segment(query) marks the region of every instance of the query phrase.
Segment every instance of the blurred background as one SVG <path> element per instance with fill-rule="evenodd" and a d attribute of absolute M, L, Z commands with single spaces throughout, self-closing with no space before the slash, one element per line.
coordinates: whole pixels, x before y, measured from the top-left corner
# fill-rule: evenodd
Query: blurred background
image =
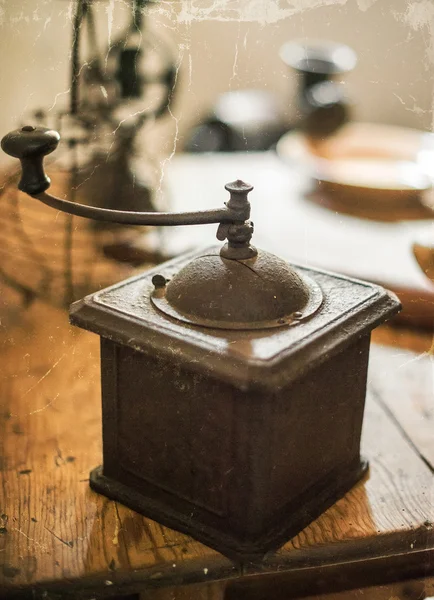
<path fill-rule="evenodd" d="M 434 6 L 427 0 L 215 0 L 211 2 L 132 0 L 11 0 L 0 2 L 1 51 L 0 88 L 0 134 L 26 124 L 40 124 L 61 129 L 62 144 L 49 160 L 54 192 L 88 204 L 137 210 L 194 210 L 222 205 L 224 183 L 240 177 L 256 185 L 252 199 L 256 243 L 287 258 L 381 283 L 397 292 L 406 306 L 403 314 L 418 324 L 431 325 L 434 316 L 432 226 L 434 166 L 433 116 Z M 39 297 L 61 307 L 138 269 L 214 240 L 214 226 L 170 230 L 102 227 L 50 211 L 16 192 L 17 164 L 0 152 L 3 175 L 0 245 L 0 281 L 30 299 Z M 79 28 L 81 43 L 72 44 L 79 7 L 90 7 Z M 78 113 L 69 120 L 73 95 Z"/>
<path fill-rule="evenodd" d="M 303 0 L 295 1 L 220 0 L 199 2 L 170 0 L 157 3 L 148 9 L 150 25 L 174 45 L 176 66 L 180 69 L 179 91 L 172 118 L 158 125 L 166 137 L 163 141 L 161 131 L 152 132 L 164 153 L 173 150 L 175 132 L 178 138 L 176 148 L 181 148 L 189 129 L 208 110 L 220 93 L 230 90 L 256 88 L 275 92 L 289 119 L 295 110 L 293 101 L 296 79 L 279 58 L 279 48 L 289 40 L 301 38 L 332 40 L 350 45 L 358 55 L 358 67 L 345 78 L 356 105 L 355 114 L 358 120 L 389 123 L 431 130 L 434 54 L 434 8 L 428 0 L 365 0 L 329 1 Z M 49 108 L 66 101 L 71 51 L 71 32 L 74 4 L 68 0 L 8 0 L 0 3 L 2 64 L 0 71 L 0 132 L 6 132 L 14 127 L 26 111 L 44 106 Z M 95 3 L 99 39 L 115 38 L 125 25 L 131 11 L 129 5 L 121 0 L 99 1 Z M 2 153 L 0 161 L 8 160 Z"/>

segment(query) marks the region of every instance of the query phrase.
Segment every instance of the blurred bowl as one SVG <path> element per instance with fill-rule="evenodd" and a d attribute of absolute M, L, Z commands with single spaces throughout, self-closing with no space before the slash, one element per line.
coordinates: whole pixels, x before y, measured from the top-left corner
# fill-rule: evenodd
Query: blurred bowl
<path fill-rule="evenodd" d="M 319 190 L 336 202 L 343 205 L 366 207 L 383 210 L 408 207 L 421 203 L 422 195 L 431 188 L 433 179 L 418 161 L 418 153 L 424 145 L 424 138 L 428 135 L 416 130 L 382 125 L 359 123 L 351 123 L 342 128 L 334 136 L 318 142 L 311 140 L 298 131 L 290 132 L 281 138 L 277 146 L 277 152 L 281 158 L 308 170 Z M 432 163 L 434 167 L 434 153 L 432 149 Z"/>

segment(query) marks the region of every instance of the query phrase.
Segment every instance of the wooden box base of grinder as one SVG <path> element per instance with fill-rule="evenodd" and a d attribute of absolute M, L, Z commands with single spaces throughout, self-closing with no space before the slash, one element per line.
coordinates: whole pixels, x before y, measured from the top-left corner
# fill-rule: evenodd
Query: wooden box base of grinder
<path fill-rule="evenodd" d="M 397 298 L 380 287 L 317 270 L 292 267 L 309 287 L 308 305 L 293 313 L 293 320 L 281 326 L 261 328 L 261 316 L 251 327 L 237 324 L 241 319 L 234 313 L 231 328 L 213 327 L 220 316 L 211 314 L 220 298 L 217 285 L 238 294 L 238 309 L 247 312 L 256 301 L 255 294 L 265 294 L 257 283 L 259 259 L 269 266 L 271 260 L 278 261 L 278 278 L 282 261 L 262 251 L 253 266 L 227 261 L 214 249 L 182 256 L 153 270 L 92 295 L 71 306 L 71 322 L 100 335 L 103 415 L 103 465 L 91 472 L 91 488 L 159 522 L 186 533 L 236 560 L 256 560 L 301 530 L 347 492 L 360 478 L 368 466 L 360 457 L 360 441 L 363 417 L 371 330 L 399 310 Z M 164 286 L 184 269 L 187 291 L 181 285 L 165 295 Z M 203 305 L 183 312 L 182 301 L 189 298 Z M 203 309 L 206 319 L 193 318 Z M 224 282 L 218 280 L 224 265 Z M 243 278 L 252 279 L 246 289 Z"/>

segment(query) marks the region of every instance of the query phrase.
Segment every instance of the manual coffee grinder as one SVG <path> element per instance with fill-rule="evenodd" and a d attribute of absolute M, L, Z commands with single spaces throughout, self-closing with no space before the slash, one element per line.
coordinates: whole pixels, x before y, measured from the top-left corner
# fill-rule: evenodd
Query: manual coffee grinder
<path fill-rule="evenodd" d="M 290 264 L 251 245 L 253 227 L 247 195 L 253 188 L 239 180 L 225 186 L 231 196 L 222 208 L 197 212 L 157 213 L 121 211 L 80 205 L 47 194 L 50 181 L 43 171 L 43 157 L 55 149 L 60 138 L 56 131 L 28 126 L 8 134 L 1 142 L 5 152 L 22 160 L 21 190 L 56 209 L 79 216 L 134 225 L 188 225 L 218 223 L 217 238 L 226 244 L 181 256 L 142 274 L 93 294 L 71 306 L 70 322 L 100 335 L 103 419 L 103 465 L 92 471 L 89 484 L 96 491 L 162 523 L 186 533 L 237 560 L 257 559 L 292 537 L 349 490 L 360 479 L 368 466 L 360 457 L 360 438 L 364 411 L 370 331 L 400 309 L 396 297 L 380 287 L 342 276 Z"/>

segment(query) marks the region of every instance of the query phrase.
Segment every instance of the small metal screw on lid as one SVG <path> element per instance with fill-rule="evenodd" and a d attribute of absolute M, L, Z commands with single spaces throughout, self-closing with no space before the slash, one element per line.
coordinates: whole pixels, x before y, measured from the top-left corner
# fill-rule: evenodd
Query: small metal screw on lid
<path fill-rule="evenodd" d="M 164 276 L 160 274 L 157 274 L 152 277 L 152 282 L 155 288 L 162 288 L 166 286 L 167 280 Z"/>

